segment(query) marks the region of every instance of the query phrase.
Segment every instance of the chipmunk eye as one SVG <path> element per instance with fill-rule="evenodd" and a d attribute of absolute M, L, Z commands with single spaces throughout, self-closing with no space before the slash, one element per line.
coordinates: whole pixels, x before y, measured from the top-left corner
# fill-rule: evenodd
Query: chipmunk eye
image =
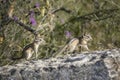
<path fill-rule="evenodd" d="M 91 37 L 87 35 L 83 37 L 85 38 L 83 39 L 89 39 Z"/>
<path fill-rule="evenodd" d="M 42 39 L 39 39 L 39 41 L 42 41 Z"/>

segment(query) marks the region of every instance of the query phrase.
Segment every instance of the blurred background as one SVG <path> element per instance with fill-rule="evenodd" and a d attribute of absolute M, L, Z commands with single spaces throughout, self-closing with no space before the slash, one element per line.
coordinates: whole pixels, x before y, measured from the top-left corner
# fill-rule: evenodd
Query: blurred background
<path fill-rule="evenodd" d="M 84 33 L 90 33 L 93 39 L 88 45 L 91 51 L 109 49 L 119 48 L 120 46 L 120 0 L 0 0 L 0 66 L 17 63 L 15 62 L 17 61 L 11 61 L 9 57 L 14 56 L 16 57 L 21 56 L 22 48 L 23 50 L 24 46 L 30 43 L 34 40 L 34 35 L 32 34 L 28 31 L 15 22 L 8 19 L 8 15 L 13 17 L 15 19 L 13 20 L 18 20 L 31 28 L 31 29 L 36 30 L 42 35 L 47 43 L 48 44 L 40 46 L 38 54 L 39 54 L 39 58 L 47 58 L 51 57 L 54 53 L 62 48 L 66 43 L 69 39 L 71 37 L 78 37 L 82 35 Z"/>

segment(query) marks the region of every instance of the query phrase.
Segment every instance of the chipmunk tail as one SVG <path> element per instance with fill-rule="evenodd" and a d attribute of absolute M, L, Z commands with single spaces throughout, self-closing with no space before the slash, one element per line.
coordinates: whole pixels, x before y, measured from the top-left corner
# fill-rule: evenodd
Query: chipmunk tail
<path fill-rule="evenodd" d="M 9 59 L 14 60 L 18 60 L 22 59 L 22 55 L 21 57 L 12 57 Z"/>

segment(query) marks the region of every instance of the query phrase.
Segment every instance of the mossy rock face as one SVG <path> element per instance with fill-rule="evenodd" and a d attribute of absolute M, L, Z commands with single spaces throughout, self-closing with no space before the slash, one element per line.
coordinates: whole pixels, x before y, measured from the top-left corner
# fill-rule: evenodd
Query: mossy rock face
<path fill-rule="evenodd" d="M 17 1 L 11 0 L 5 1 L 2 0 L 0 4 L 0 26 L 4 27 L 1 29 L 0 33 L 0 37 L 3 35 L 4 39 L 2 43 L 0 43 L 0 59 L 1 63 L 0 65 L 7 64 L 9 63 L 8 60 L 12 55 L 17 55 L 17 56 L 21 55 L 22 50 L 24 46 L 30 43 L 34 40 L 34 35 L 33 35 L 22 27 L 14 22 L 7 20 L 5 19 L 12 4 L 14 7 L 13 16 L 14 18 L 19 20 L 30 27 L 31 28 L 36 30 L 38 27 L 39 23 L 43 20 L 45 14 L 46 16 L 48 12 L 50 12 L 58 8 L 63 7 L 63 8 L 64 9 L 59 11 L 54 14 L 55 16 L 53 19 L 52 24 L 51 26 L 47 26 L 40 30 L 39 33 L 43 35 L 45 40 L 47 44 L 40 47 L 39 50 L 39 58 L 43 57 L 41 58 L 49 57 L 57 51 L 58 51 L 62 48 L 61 47 L 65 45 L 68 40 L 68 38 L 65 32 L 68 31 L 70 32 L 72 37 L 77 37 L 81 36 L 84 32 L 90 33 L 93 39 L 88 45 L 91 51 L 92 50 L 100 50 L 118 48 L 120 47 L 120 23 L 119 25 L 120 19 L 120 10 L 119 10 L 117 5 L 119 5 L 120 0 L 114 0 L 114 3 L 118 2 L 117 3 L 116 5 L 112 4 L 113 2 L 110 1 L 106 2 L 106 0 L 102 0 L 98 2 L 91 1 L 87 0 L 40 0 L 15 0 Z M 35 12 L 32 16 L 35 20 L 36 21 L 36 25 L 32 25 L 30 22 L 31 12 Z M 50 22 L 51 18 L 50 14 L 44 21 L 42 24 L 45 24 Z M 99 7 L 96 7 L 96 3 L 97 5 Z"/>

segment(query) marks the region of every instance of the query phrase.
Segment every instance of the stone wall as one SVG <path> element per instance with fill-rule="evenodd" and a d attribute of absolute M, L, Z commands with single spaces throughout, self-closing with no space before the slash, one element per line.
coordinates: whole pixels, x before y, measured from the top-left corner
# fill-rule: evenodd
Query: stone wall
<path fill-rule="evenodd" d="M 114 49 L 112 50 L 97 51 L 89 52 L 85 52 L 78 54 L 77 53 L 75 54 L 68 55 L 64 57 L 54 58 L 46 59 L 36 60 L 24 61 L 24 60 L 18 64 L 5 66 L 1 67 L 0 68 L 0 80 L 120 80 L 120 49 Z"/>

